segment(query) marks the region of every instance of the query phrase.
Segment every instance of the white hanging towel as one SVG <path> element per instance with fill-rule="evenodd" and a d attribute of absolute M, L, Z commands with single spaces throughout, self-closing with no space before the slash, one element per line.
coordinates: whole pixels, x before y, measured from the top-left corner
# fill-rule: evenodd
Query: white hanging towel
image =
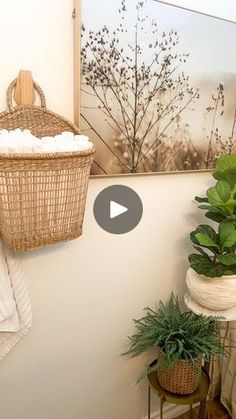
<path fill-rule="evenodd" d="M 0 362 L 15 345 L 30 329 L 32 325 L 32 315 L 29 295 L 22 269 L 20 261 L 17 259 L 6 249 L 1 240 L 0 241 Z"/>

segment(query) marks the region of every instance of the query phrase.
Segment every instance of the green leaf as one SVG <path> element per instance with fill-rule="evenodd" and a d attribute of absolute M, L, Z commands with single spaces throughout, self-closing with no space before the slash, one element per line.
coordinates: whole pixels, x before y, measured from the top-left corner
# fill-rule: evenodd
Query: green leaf
<path fill-rule="evenodd" d="M 220 263 L 215 263 L 203 255 L 193 254 L 192 253 L 189 257 L 189 261 L 192 268 L 198 273 L 208 277 L 219 277 L 223 275 L 225 271 L 225 266 Z"/>
<path fill-rule="evenodd" d="M 198 208 L 210 211 L 221 214 L 224 214 L 223 210 L 219 208 L 209 205 L 200 205 Z"/>
<path fill-rule="evenodd" d="M 223 202 L 227 202 L 229 199 L 231 195 L 231 193 L 230 195 L 231 190 L 230 186 L 227 181 L 221 180 L 223 181 L 218 181 L 215 186 L 217 192 L 219 196 L 223 201 Z"/>
<path fill-rule="evenodd" d="M 194 198 L 197 202 L 201 203 L 199 202 L 208 202 L 208 198 L 206 197 L 201 198 L 203 197 L 194 196 L 196 197 Z"/>
<path fill-rule="evenodd" d="M 219 255 L 218 257 L 221 263 L 228 266 L 236 265 L 236 254 L 225 254 L 223 255 Z"/>
<path fill-rule="evenodd" d="M 201 247 L 195 246 L 193 247 L 201 254 L 205 256 L 210 260 L 211 260 L 209 256 Z"/>
<path fill-rule="evenodd" d="M 224 172 L 228 170 L 231 170 L 236 171 L 236 155 L 234 154 L 230 154 L 232 155 L 223 155 L 219 157 L 216 161 L 215 168 L 215 173 L 218 172 Z"/>
<path fill-rule="evenodd" d="M 231 189 L 233 189 L 236 183 L 236 171 L 235 169 L 233 170 L 226 170 L 224 173 L 224 178 L 230 185 Z"/>
<path fill-rule="evenodd" d="M 191 232 L 190 234 L 190 238 L 192 242 L 196 245 L 205 247 L 209 249 L 213 254 L 217 253 L 215 249 L 219 250 L 218 243 L 218 238 L 217 234 L 213 228 L 211 226 L 207 225 L 199 225 L 196 230 Z M 197 236 L 199 233 L 203 234 L 204 238 L 201 239 L 201 236 L 199 236 L 201 241 L 201 245 Z M 209 239 L 213 240 L 211 242 L 206 239 L 205 240 L 205 234 Z"/>
<path fill-rule="evenodd" d="M 236 221 L 236 215 L 229 215 L 231 216 L 227 216 L 227 220 L 232 221 Z"/>
<path fill-rule="evenodd" d="M 225 221 L 225 216 L 219 213 L 211 212 L 213 211 L 209 211 L 205 213 L 205 216 L 210 219 L 218 223 L 221 223 L 224 219 Z"/>
<path fill-rule="evenodd" d="M 225 240 L 222 246 L 225 248 L 229 248 L 234 246 L 236 243 L 236 230 L 234 230 Z"/>
<path fill-rule="evenodd" d="M 218 249 L 218 245 L 207 235 L 203 233 L 197 233 L 195 236 L 197 239 L 200 245 L 210 247 L 217 247 Z"/>
<path fill-rule="evenodd" d="M 228 266 L 228 268 L 225 272 L 224 275 L 236 275 L 236 265 L 230 265 L 232 266 Z M 227 266 L 226 264 L 225 266 Z"/>
<path fill-rule="evenodd" d="M 225 208 L 230 212 L 228 213 L 233 214 L 235 206 L 236 206 L 236 200 L 234 199 L 230 199 L 225 203 Z"/>
<path fill-rule="evenodd" d="M 215 171 L 213 175 L 215 179 L 220 180 L 225 180 L 229 183 L 231 188 L 235 188 L 234 187 L 236 183 L 236 154 L 231 154 L 233 155 L 225 155 L 218 158 L 216 162 Z"/>
<path fill-rule="evenodd" d="M 217 206 L 217 207 L 225 205 L 224 204 L 224 202 L 219 195 L 215 187 L 210 187 L 207 192 L 209 203 L 213 206 Z"/>
<path fill-rule="evenodd" d="M 235 228 L 233 224 L 229 222 L 225 222 L 221 224 L 220 225 L 219 229 L 220 245 L 223 246 L 224 246 L 224 243 L 226 240 L 231 234 L 231 233 L 235 231 Z"/>
<path fill-rule="evenodd" d="M 221 207 L 229 200 L 231 195 L 230 193 L 231 189 L 229 184 L 226 181 L 222 180 L 216 183 L 216 185 L 208 189 L 207 194 L 208 200 L 209 202 L 212 206 Z"/>
<path fill-rule="evenodd" d="M 210 237 L 213 241 L 216 241 L 217 239 L 217 234 L 214 229 L 214 228 L 206 224 L 200 224 L 196 229 L 195 231 L 198 233 L 203 233 Z"/>

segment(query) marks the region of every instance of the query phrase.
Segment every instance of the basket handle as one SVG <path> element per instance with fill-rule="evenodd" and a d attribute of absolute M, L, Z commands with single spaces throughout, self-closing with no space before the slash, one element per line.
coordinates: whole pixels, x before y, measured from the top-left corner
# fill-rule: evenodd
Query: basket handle
<path fill-rule="evenodd" d="M 7 90 L 7 104 L 9 109 L 11 110 L 13 107 L 13 90 L 15 89 L 17 82 L 17 78 L 10 83 L 10 84 Z M 41 106 L 42 108 L 46 108 L 46 101 L 45 96 L 40 86 L 34 81 L 33 80 L 33 84 L 35 89 L 39 95 L 41 102 Z"/>

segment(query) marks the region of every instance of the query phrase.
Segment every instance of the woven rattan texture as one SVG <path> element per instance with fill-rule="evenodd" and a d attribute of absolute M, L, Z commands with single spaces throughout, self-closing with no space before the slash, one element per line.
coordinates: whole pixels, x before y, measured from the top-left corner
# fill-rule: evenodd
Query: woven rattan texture
<path fill-rule="evenodd" d="M 19 252 L 45 246 L 54 243 L 75 239 L 81 235 L 90 169 L 93 159 L 94 149 L 88 151 L 47 154 L 18 154 L 0 155 L 0 229 L 3 239 L 12 251 Z M 9 130 L 17 128 L 28 129 L 37 137 L 57 135 L 63 131 L 69 131 L 79 134 L 78 128 L 64 118 L 46 109 L 45 99 L 39 86 L 35 84 L 42 100 L 42 107 L 37 106 L 12 107 L 11 96 L 16 80 L 10 86 L 7 93 L 9 110 L 0 114 L 0 129 L 4 128 Z"/>
<path fill-rule="evenodd" d="M 193 393 L 198 388 L 200 380 L 201 374 L 201 366 L 202 362 L 201 358 L 195 360 L 199 367 L 199 369 L 192 365 L 189 361 L 181 360 L 175 362 L 172 368 L 163 367 L 157 370 L 157 374 L 158 380 L 160 384 L 163 389 L 176 394 L 185 395 Z M 162 352 L 158 350 L 158 359 L 160 359 L 164 356 Z"/>

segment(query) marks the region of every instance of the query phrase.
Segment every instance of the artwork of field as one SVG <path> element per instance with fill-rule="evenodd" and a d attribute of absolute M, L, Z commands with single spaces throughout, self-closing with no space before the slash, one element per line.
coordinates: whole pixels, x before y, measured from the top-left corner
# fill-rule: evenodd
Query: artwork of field
<path fill-rule="evenodd" d="M 212 168 L 217 157 L 222 154 L 230 154 L 236 152 L 236 56 L 235 52 L 236 24 L 164 4 L 154 0 L 112 0 L 100 2 L 96 0 L 87 0 L 83 2 L 81 62 L 82 69 L 81 92 L 81 123 L 83 132 L 87 134 L 96 145 L 96 154 L 92 174 L 119 174 L 195 170 Z"/>

